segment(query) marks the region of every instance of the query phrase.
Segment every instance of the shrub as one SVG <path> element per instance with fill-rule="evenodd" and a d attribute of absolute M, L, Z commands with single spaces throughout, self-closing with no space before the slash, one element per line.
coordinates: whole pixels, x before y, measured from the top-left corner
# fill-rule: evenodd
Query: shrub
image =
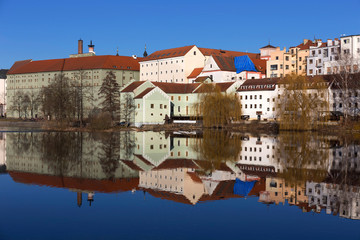
<path fill-rule="evenodd" d="M 110 113 L 108 112 L 102 112 L 100 113 L 92 116 L 90 120 L 90 128 L 100 130 L 104 130 L 112 127 L 112 118 Z"/>

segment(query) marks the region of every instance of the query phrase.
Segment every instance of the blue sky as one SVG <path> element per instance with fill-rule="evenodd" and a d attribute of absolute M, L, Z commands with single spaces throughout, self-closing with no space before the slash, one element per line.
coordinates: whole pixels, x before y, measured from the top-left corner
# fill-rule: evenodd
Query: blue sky
<path fill-rule="evenodd" d="M 359 14 L 360 0 L 344 0 L 340 2 L 335 0 L 319 1 L 312 0 L 292 1 L 243 1 L 239 0 L 203 1 L 191 0 L 173 1 L 169 0 L 135 1 L 110 0 L 96 1 L 88 0 L 84 1 L 68 0 L 57 1 L 47 0 L 20 1 L 10 0 L 0 0 L 0 68 L 10 68 L 16 60 L 31 59 L 35 60 L 61 58 L 77 52 L 77 40 L 81 37 L 84 41 L 84 52 L 91 39 L 95 45 L 95 52 L 99 55 L 115 54 L 118 46 L 120 55 L 142 55 L 145 42 L 148 47 L 148 53 L 163 49 L 195 44 L 201 47 L 243 51 L 256 52 L 270 40 L 272 45 L 286 47 L 297 45 L 305 38 L 313 39 L 314 37 L 324 39 L 338 37 L 342 34 L 360 34 L 360 19 Z"/>

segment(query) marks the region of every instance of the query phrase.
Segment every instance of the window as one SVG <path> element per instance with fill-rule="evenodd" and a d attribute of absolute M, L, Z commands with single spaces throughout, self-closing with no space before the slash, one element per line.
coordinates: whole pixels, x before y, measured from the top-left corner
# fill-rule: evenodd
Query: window
<path fill-rule="evenodd" d="M 259 99 L 262 99 L 262 95 L 259 95 Z"/>
<path fill-rule="evenodd" d="M 178 106 L 178 112 L 180 112 L 180 106 Z"/>
<path fill-rule="evenodd" d="M 289 65 L 287 65 L 285 67 L 287 71 L 289 69 Z"/>
<path fill-rule="evenodd" d="M 150 107 L 153 108 L 154 108 L 154 104 L 151 104 Z"/>
<path fill-rule="evenodd" d="M 180 101 L 181 100 L 181 96 L 178 96 L 178 100 Z"/>
<path fill-rule="evenodd" d="M 267 98 L 267 102 L 270 102 L 270 98 Z"/>
<path fill-rule="evenodd" d="M 280 57 L 276 56 L 276 60 L 279 60 L 279 58 Z"/>
<path fill-rule="evenodd" d="M 278 70 L 278 65 L 270 65 L 270 70 Z"/>
<path fill-rule="evenodd" d="M 286 61 L 289 61 L 289 56 L 286 56 L 285 60 L 286 58 Z"/>
<path fill-rule="evenodd" d="M 309 61 L 309 64 L 313 64 L 313 60 L 311 58 Z"/>
<path fill-rule="evenodd" d="M 163 104 L 160 104 L 160 109 L 164 108 L 163 107 Z"/>
<path fill-rule="evenodd" d="M 188 101 L 188 96 L 186 96 L 186 101 Z"/>
<path fill-rule="evenodd" d="M 173 101 L 174 100 L 174 96 L 171 96 L 171 100 Z"/>
<path fill-rule="evenodd" d="M 194 55 L 196 55 L 196 51 L 194 51 Z"/>
<path fill-rule="evenodd" d="M 140 108 L 140 104 L 138 104 L 138 108 Z"/>

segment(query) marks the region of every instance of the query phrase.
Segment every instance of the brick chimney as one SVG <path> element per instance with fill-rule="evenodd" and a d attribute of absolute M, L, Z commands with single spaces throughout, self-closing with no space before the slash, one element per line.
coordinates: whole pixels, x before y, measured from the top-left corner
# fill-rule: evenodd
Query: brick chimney
<path fill-rule="evenodd" d="M 78 40 L 78 54 L 82 54 L 83 52 L 83 40 L 79 39 L 81 40 Z"/>

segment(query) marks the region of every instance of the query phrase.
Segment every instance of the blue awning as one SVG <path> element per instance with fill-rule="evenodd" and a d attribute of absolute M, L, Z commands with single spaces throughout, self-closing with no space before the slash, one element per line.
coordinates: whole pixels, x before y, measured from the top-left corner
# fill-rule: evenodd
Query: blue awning
<path fill-rule="evenodd" d="M 234 186 L 234 194 L 240 195 L 243 196 L 248 196 L 248 195 L 253 188 L 256 182 L 257 181 L 249 181 L 245 182 L 238 179 L 236 179 Z"/>
<path fill-rule="evenodd" d="M 235 57 L 234 62 L 236 70 L 236 73 L 240 73 L 244 71 L 247 71 L 258 72 L 254 64 L 249 57 L 250 56 L 245 55 L 243 56 Z"/>

